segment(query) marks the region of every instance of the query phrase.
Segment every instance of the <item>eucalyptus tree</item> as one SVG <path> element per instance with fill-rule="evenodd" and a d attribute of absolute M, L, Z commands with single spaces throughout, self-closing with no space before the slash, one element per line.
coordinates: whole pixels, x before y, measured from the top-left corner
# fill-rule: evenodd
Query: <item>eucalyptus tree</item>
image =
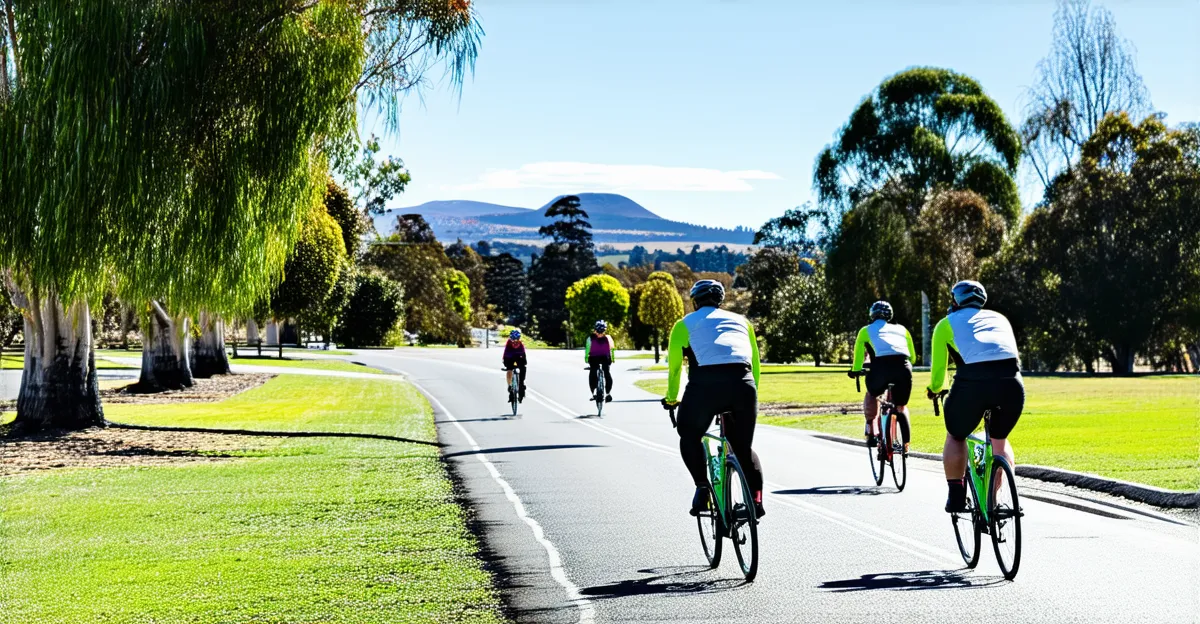
<path fill-rule="evenodd" d="M 9 222 L 0 234 L 0 264 L 14 304 L 23 311 L 27 360 L 18 403 L 17 430 L 68 429 L 103 423 L 94 367 L 90 308 L 113 282 L 124 301 L 144 301 L 151 369 L 165 370 L 168 384 L 187 380 L 187 314 L 248 311 L 278 282 L 303 216 L 325 191 L 326 165 L 353 144 L 358 94 L 365 89 L 375 101 L 392 92 L 396 77 L 425 68 L 413 60 L 444 53 L 456 55 L 450 66 L 459 77 L 474 58 L 479 33 L 469 2 L 277 0 L 250 5 L 213 0 L 197 2 L 137 0 L 5 0 L 0 72 L 0 210 Z M 387 63 L 388 50 L 404 54 Z"/>
<path fill-rule="evenodd" d="M 1014 177 L 1021 152 L 1021 140 L 999 107 L 974 79 L 947 69 L 921 67 L 905 70 L 884 80 L 852 113 L 846 124 L 838 131 L 836 140 L 817 156 L 814 181 L 820 205 L 844 212 L 877 194 L 885 194 L 903 213 L 912 224 L 931 193 L 939 187 L 976 191 L 1010 224 L 1015 223 L 1021 211 Z"/>
<path fill-rule="evenodd" d="M 928 263 L 924 250 L 913 246 L 911 236 L 936 193 L 948 190 L 974 191 L 1008 226 L 1016 225 L 1022 209 L 1014 178 L 1022 151 L 1021 139 L 1000 108 L 974 79 L 947 69 L 922 67 L 905 70 L 886 79 L 858 105 L 833 142 L 817 156 L 814 181 L 820 205 L 833 214 L 826 251 L 826 286 L 834 300 L 837 318 L 857 318 L 863 303 L 886 297 L 897 309 L 897 318 L 914 319 L 921 304 L 918 292 L 930 292 L 931 285 L 924 281 L 918 267 Z M 921 331 L 928 344 L 928 331 Z"/>
<path fill-rule="evenodd" d="M 998 304 L 1015 312 L 1036 337 L 1050 338 L 1057 352 L 1069 347 L 1083 363 L 1097 356 L 1107 361 L 1115 373 L 1131 374 L 1137 357 L 1153 358 L 1165 340 L 1179 350 L 1200 332 L 1200 193 L 1200 159 L 1195 157 L 1200 137 L 1187 128 L 1170 129 L 1154 115 L 1137 123 L 1124 113 L 1108 115 L 1081 149 L 1079 159 L 1052 183 L 1044 206 L 1034 210 L 1007 261 L 1026 270 L 1020 274 L 1006 272 L 1004 266 L 993 269 L 1007 284 L 1006 292 L 1018 291 L 1020 296 L 1001 295 Z M 1064 336 L 1084 338 L 1081 342 L 1060 344 Z"/>

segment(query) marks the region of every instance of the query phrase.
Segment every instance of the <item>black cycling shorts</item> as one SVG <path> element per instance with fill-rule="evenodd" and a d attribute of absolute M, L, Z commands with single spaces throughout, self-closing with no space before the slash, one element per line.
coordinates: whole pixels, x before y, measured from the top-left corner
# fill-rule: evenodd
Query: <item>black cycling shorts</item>
<path fill-rule="evenodd" d="M 866 386 L 869 393 L 873 396 L 880 397 L 888 391 L 888 384 L 893 384 L 891 403 L 900 406 L 906 406 L 910 399 L 912 388 L 912 370 L 911 365 L 907 357 L 901 355 L 877 357 L 873 359 L 866 375 Z"/>
<path fill-rule="evenodd" d="M 992 438 L 1006 439 L 1014 428 L 1022 413 L 1025 400 L 1024 385 L 1018 372 L 1015 376 L 987 379 L 963 379 L 956 377 L 950 392 L 944 403 L 944 419 L 947 432 L 957 440 L 963 440 L 979 426 L 985 411 L 991 410 L 989 430 Z"/>

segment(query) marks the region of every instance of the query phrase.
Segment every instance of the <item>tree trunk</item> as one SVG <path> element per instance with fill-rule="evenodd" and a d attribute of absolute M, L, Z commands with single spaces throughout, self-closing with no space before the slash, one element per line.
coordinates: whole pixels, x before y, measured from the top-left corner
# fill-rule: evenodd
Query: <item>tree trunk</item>
<path fill-rule="evenodd" d="M 1113 373 L 1119 375 L 1129 375 L 1133 373 L 1135 355 L 1134 350 L 1130 345 L 1116 345 L 1109 348 L 1107 358 L 1112 368 Z"/>
<path fill-rule="evenodd" d="M 272 319 L 267 322 L 265 334 L 265 346 L 276 346 L 280 345 L 281 336 L 280 325 L 276 320 Z"/>
<path fill-rule="evenodd" d="M 138 384 L 140 391 L 155 392 L 171 389 L 176 390 L 192 386 L 194 382 L 191 370 L 189 353 L 190 335 L 189 320 L 186 315 L 171 317 L 158 302 L 151 301 L 152 312 L 142 327 L 143 345 L 143 353 L 140 378 Z"/>
<path fill-rule="evenodd" d="M 225 344 L 224 340 L 225 328 L 223 320 L 219 315 L 201 311 L 199 316 L 200 332 L 200 337 L 193 342 L 191 353 L 191 368 L 193 376 L 199 378 L 209 378 L 215 375 L 229 374 L 231 370 L 225 350 Z"/>
<path fill-rule="evenodd" d="M 658 364 L 660 360 L 660 344 L 658 330 L 656 327 L 654 330 L 653 342 L 654 340 L 654 353 L 655 363 Z"/>
<path fill-rule="evenodd" d="M 24 319 L 25 350 L 23 375 L 17 402 L 17 414 L 12 430 L 14 434 L 28 434 L 56 430 L 75 430 L 105 425 L 94 363 L 93 328 L 87 301 L 76 301 L 65 307 L 53 290 L 42 297 L 17 289 L 10 279 L 9 286 L 14 305 L 21 309 Z"/>
<path fill-rule="evenodd" d="M 246 345 L 257 345 L 261 343 L 261 339 L 259 336 L 259 331 L 257 322 L 252 318 L 248 318 L 246 321 Z"/>

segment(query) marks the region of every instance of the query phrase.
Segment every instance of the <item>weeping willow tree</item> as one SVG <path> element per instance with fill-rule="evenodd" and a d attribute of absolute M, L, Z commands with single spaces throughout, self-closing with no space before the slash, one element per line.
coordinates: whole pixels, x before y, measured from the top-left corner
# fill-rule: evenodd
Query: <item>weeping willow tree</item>
<path fill-rule="evenodd" d="M 0 101 L 0 210 L 7 222 L 0 234 L 0 262 L 11 297 L 24 316 L 26 354 L 15 430 L 73 429 L 103 423 L 95 372 L 90 309 L 113 282 L 124 301 L 146 301 L 148 369 L 167 372 L 159 384 L 177 383 L 189 377 L 186 317 L 248 312 L 278 281 L 303 217 L 323 195 L 329 160 L 353 145 L 358 90 L 384 93 L 389 74 L 368 73 L 379 43 L 413 36 L 403 21 L 425 19 L 418 9 L 441 5 L 445 14 L 468 18 L 462 40 L 478 40 L 469 4 L 456 2 L 353 2 L 280 0 L 264 2 L 137 0 L 3 0 Z M 438 52 L 446 35 L 437 35 L 413 46 Z M 397 43 L 410 59 L 421 55 Z M 473 44 L 454 50 L 475 54 Z"/>
<path fill-rule="evenodd" d="M 173 272 L 167 278 L 177 293 L 173 305 L 163 307 L 152 292 L 146 315 L 141 386 L 153 390 L 191 385 L 192 375 L 209 376 L 230 371 L 224 348 L 224 316 L 248 316 L 254 307 L 284 276 L 284 265 L 305 216 L 320 208 L 324 187 L 319 194 L 312 181 L 329 177 L 319 166 L 326 158 L 356 185 L 389 187 L 389 177 L 408 173 L 384 169 L 364 172 L 350 159 L 355 150 L 354 113 L 359 103 L 382 110 L 394 127 L 398 114 L 398 96 L 421 85 L 433 65 L 443 59 L 452 84 L 459 85 L 477 55 L 479 31 L 470 2 L 455 0 L 365 0 L 327 8 L 315 2 L 285 2 L 274 8 L 291 13 L 300 30 L 280 39 L 282 56 L 294 53 L 298 46 L 307 46 L 307 60 L 316 66 L 283 76 L 260 64 L 272 54 L 260 47 L 217 70 L 219 76 L 238 76 L 242 79 L 219 81 L 224 92 L 213 99 L 244 104 L 246 79 L 262 85 L 270 103 L 258 110 L 287 114 L 302 105 L 314 112 L 333 112 L 328 128 L 308 127 L 318 138 L 318 159 L 308 164 L 307 175 L 294 181 L 293 205 L 285 201 L 278 207 L 291 218 L 282 229 L 264 231 L 262 237 L 240 237 L 238 228 L 227 231 L 228 239 L 207 244 L 192 238 L 196 258 L 187 264 L 196 269 L 199 284 L 175 283 L 179 275 Z M 237 154 L 253 159 L 261 151 L 283 150 L 254 136 L 262 124 L 227 107 L 219 107 L 212 131 L 196 162 L 218 162 L 211 181 L 221 185 L 223 172 L 238 169 Z M 219 204 L 235 205 L 244 198 L 237 192 L 258 173 L 252 169 L 249 176 L 231 180 L 225 193 L 205 198 L 209 204 L 190 214 L 204 214 Z M 259 214 L 238 210 L 242 229 L 280 224 L 281 213 L 265 210 Z M 280 11 L 266 10 L 247 22 L 253 27 L 279 17 Z M 266 176 L 262 192 L 286 190 L 287 185 Z M 259 31 L 237 32 L 236 27 L 219 40 L 238 41 Z M 199 320 L 199 339 L 189 347 L 191 318 Z M 232 268 L 229 264 L 244 253 L 251 260 Z M 209 182 L 200 182 L 194 192 L 209 193 Z M 320 80 L 351 77 L 353 81 L 332 83 Z M 282 244 L 282 249 L 263 244 L 263 239 Z M 292 162 L 298 165 L 305 154 L 296 153 Z M 353 50 L 361 57 L 343 56 Z M 365 173 L 370 180 L 356 179 Z"/>

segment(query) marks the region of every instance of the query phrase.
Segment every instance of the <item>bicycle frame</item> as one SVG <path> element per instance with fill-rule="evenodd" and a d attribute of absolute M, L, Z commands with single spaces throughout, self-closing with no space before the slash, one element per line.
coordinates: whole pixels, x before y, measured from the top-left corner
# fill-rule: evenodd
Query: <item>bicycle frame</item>
<path fill-rule="evenodd" d="M 729 443 L 724 436 L 724 414 L 717 416 L 720 435 L 706 433 L 701 437 L 706 456 L 710 480 L 713 490 L 714 502 L 720 513 L 723 526 L 728 527 L 731 519 L 728 515 L 729 511 L 727 506 L 725 482 L 727 478 L 727 458 L 730 453 Z"/>
<path fill-rule="evenodd" d="M 968 455 L 967 460 L 967 474 L 973 483 L 976 506 L 979 510 L 985 523 L 990 523 L 988 502 L 990 501 L 992 481 L 993 463 L 994 458 L 989 428 L 990 410 L 984 414 L 984 437 L 980 438 L 977 434 L 973 433 L 966 438 Z"/>
<path fill-rule="evenodd" d="M 990 430 L 991 409 L 985 411 L 983 416 L 984 434 L 982 438 L 976 433 L 969 434 L 965 440 L 967 447 L 967 458 L 966 477 L 971 480 L 973 494 L 977 509 L 986 526 L 990 526 L 991 521 L 989 506 L 992 494 L 992 476 L 994 460 Z M 934 414 L 940 416 L 940 402 L 949 391 L 943 391 L 934 398 Z"/>
<path fill-rule="evenodd" d="M 896 409 L 894 404 L 891 400 L 891 385 L 886 393 L 886 399 L 878 400 L 879 410 L 880 430 L 879 443 L 882 448 L 886 446 L 885 452 L 888 459 L 892 459 L 893 451 L 894 437 L 891 429 L 895 415 Z"/>

